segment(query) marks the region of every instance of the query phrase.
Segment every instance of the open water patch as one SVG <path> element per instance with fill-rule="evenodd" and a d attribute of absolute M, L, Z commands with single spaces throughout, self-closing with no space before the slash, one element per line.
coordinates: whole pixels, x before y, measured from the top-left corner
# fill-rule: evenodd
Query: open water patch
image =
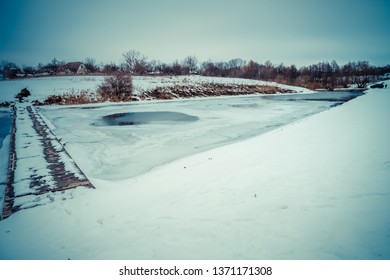
<path fill-rule="evenodd" d="M 3 141 L 6 136 L 10 134 L 12 122 L 12 118 L 10 114 L 9 110 L 0 110 L 0 149 Z"/>
<path fill-rule="evenodd" d="M 151 112 L 135 112 L 119 113 L 107 115 L 102 117 L 95 125 L 106 126 L 122 126 L 133 125 L 156 124 L 167 124 L 178 123 L 193 122 L 199 119 L 198 117 L 178 112 L 164 111 L 153 111 Z"/>

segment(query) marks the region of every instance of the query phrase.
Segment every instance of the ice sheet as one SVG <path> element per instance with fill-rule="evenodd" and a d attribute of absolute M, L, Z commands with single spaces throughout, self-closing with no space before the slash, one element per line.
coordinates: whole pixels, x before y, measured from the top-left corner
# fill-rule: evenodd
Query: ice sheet
<path fill-rule="evenodd" d="M 84 172 L 95 178 L 110 180 L 125 179 L 146 172 L 154 167 L 188 155 L 207 150 L 217 146 L 235 142 L 263 133 L 327 109 L 338 102 L 320 101 L 313 102 L 305 100 L 294 102 L 261 96 L 241 96 L 237 97 L 196 100 L 181 100 L 162 102 L 142 102 L 127 104 L 96 106 L 68 107 L 41 107 L 40 112 L 55 127 L 54 132 L 66 142 L 66 148 L 79 164 Z M 174 112 L 191 116 L 199 120 L 189 122 L 173 121 L 135 125 L 113 126 L 106 125 L 102 120 L 107 116 L 139 112 Z"/>

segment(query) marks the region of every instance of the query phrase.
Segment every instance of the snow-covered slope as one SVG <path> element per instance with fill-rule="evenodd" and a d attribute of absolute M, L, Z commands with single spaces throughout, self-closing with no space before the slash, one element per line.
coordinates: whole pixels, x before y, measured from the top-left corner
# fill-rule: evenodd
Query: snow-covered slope
<path fill-rule="evenodd" d="M 390 89 L 376 89 L 343 105 L 248 140 L 189 156 L 159 167 L 133 178 L 120 181 L 92 180 L 97 190 L 77 190 L 77 196 L 70 200 L 61 200 L 44 206 L 21 211 L 0 222 L 0 259 L 241 259 L 390 259 L 390 149 L 388 145 L 390 126 Z"/>
<path fill-rule="evenodd" d="M 103 77 L 99 76 L 63 76 L 59 77 L 52 77 L 36 78 L 12 80 L 6 80 L 0 81 L 0 102 L 14 100 L 15 95 L 19 93 L 24 88 L 28 88 L 31 93 L 30 99 L 43 101 L 47 96 L 56 94 L 75 93 L 79 92 L 81 90 L 86 90 L 95 91 L 98 84 L 102 81 Z"/>

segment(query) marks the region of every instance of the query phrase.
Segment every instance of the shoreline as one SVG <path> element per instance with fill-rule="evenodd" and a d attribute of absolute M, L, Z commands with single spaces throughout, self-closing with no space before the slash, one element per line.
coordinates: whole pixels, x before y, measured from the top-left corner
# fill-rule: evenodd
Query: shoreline
<path fill-rule="evenodd" d="M 6 179 L 4 189 L 3 201 L 0 214 L 0 220 L 1 220 L 10 215 L 10 210 L 12 213 L 13 205 L 14 190 L 13 189 L 14 185 L 15 173 L 17 161 L 16 142 L 16 135 L 17 127 L 16 129 L 17 108 L 14 106 L 11 107 L 12 121 L 9 135 L 7 136 L 9 139 L 8 147 L 7 152 L 8 150 L 8 159 L 7 164 Z M 5 208 L 8 207 L 8 209 Z"/>
<path fill-rule="evenodd" d="M 11 136 L 7 135 L 3 140 L 1 144 L 0 151 L 0 158 L 4 159 L 7 158 L 7 161 L 0 161 L 0 221 L 2 216 L 3 206 L 5 198 L 5 192 L 7 183 L 8 165 L 10 150 L 10 140 Z"/>

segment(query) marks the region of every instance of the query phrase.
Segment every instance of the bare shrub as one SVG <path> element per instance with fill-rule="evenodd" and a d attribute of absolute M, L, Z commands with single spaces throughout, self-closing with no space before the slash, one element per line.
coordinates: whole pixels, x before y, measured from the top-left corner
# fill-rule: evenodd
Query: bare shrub
<path fill-rule="evenodd" d="M 6 108 L 10 106 L 11 104 L 12 103 L 6 101 L 1 103 L 0 102 L 0 107 L 2 107 Z"/>
<path fill-rule="evenodd" d="M 63 104 L 63 98 L 61 96 L 55 95 L 51 95 L 47 97 L 41 104 L 37 103 L 35 104 L 44 105 L 48 105 Z"/>
<path fill-rule="evenodd" d="M 99 86 L 96 94 L 87 90 L 76 91 L 73 89 L 69 92 L 64 93 L 59 95 L 50 95 L 42 102 L 36 100 L 32 103 L 37 106 L 44 105 L 69 105 L 84 104 L 101 102 L 108 101 L 116 102 L 123 101 L 132 101 L 132 80 L 131 76 L 120 73 L 112 76 L 107 76 Z"/>
<path fill-rule="evenodd" d="M 23 102 L 23 99 L 31 95 L 30 91 L 26 88 L 23 88 L 20 93 L 19 93 L 14 97 L 16 98 L 20 101 L 18 102 Z"/>
<path fill-rule="evenodd" d="M 93 93 L 87 90 L 75 91 L 73 88 L 71 91 L 60 95 L 51 95 L 46 98 L 43 102 L 41 102 L 37 100 L 33 101 L 33 105 L 37 106 L 46 105 L 70 105 L 83 104 L 94 103 L 99 102 L 99 101 Z"/>
<path fill-rule="evenodd" d="M 131 101 L 132 97 L 132 78 L 130 75 L 126 75 L 122 73 L 119 73 L 111 76 L 107 76 L 99 86 L 97 92 L 102 101 L 111 101 L 115 102 L 122 101 Z"/>

